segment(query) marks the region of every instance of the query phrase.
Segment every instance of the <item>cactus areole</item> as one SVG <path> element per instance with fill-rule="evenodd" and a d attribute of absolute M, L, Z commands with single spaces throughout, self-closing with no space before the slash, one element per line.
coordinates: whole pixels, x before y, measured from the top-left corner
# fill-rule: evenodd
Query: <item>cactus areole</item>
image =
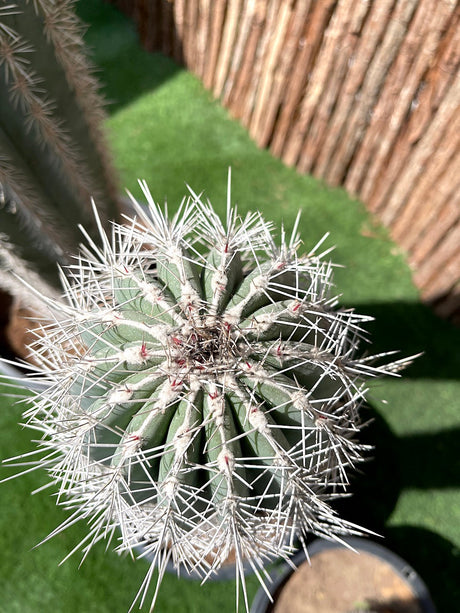
<path fill-rule="evenodd" d="M 276 243 L 272 227 L 257 213 L 240 218 L 228 199 L 226 224 L 193 191 L 172 220 L 155 204 L 145 184 L 141 183 L 149 207 L 134 204 L 137 216 L 122 226 L 115 224 L 110 238 L 100 226 L 102 249 L 90 241 L 63 279 L 67 304 L 48 303 L 58 315 L 34 353 L 47 388 L 35 397 L 26 415 L 30 426 L 43 432 L 44 462 L 59 489 L 58 502 L 74 511 L 58 530 L 81 518 L 87 519 L 90 531 L 81 547 L 86 552 L 99 539 L 116 537 L 120 552 L 143 545 L 153 564 L 137 597 L 143 602 L 154 567 L 159 569 L 160 581 L 168 561 L 210 577 L 233 551 L 237 578 L 244 584 L 243 561 L 257 569 L 274 556 L 286 557 L 308 533 L 329 537 L 359 531 L 354 525 L 340 519 L 326 501 L 346 490 L 348 470 L 362 458 L 364 447 L 355 440 L 360 427 L 359 412 L 366 377 L 397 371 L 402 362 L 380 367 L 356 356 L 363 318 L 350 310 L 339 310 L 331 291 L 331 266 L 316 249 L 305 255 L 298 254 L 300 243 L 296 229 L 288 240 L 282 230 Z"/>

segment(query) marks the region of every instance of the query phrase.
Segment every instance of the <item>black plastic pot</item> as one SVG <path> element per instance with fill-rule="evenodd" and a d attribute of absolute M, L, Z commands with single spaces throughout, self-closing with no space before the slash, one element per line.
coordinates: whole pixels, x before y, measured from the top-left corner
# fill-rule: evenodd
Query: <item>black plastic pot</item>
<path fill-rule="evenodd" d="M 425 584 L 413 568 L 404 560 L 386 548 L 371 541 L 355 537 L 343 539 L 352 549 L 370 554 L 387 563 L 406 584 L 413 593 L 423 613 L 436 613 L 436 609 Z M 286 563 L 281 563 L 270 573 L 271 583 L 266 584 L 273 601 L 276 601 L 277 596 L 288 580 L 296 571 Z M 255 597 L 249 613 L 271 613 L 273 604 L 264 589 L 260 588 Z M 324 551 L 345 547 L 342 545 L 321 539 L 317 539 L 308 546 L 308 553 L 311 560 L 318 554 Z M 300 551 L 292 557 L 293 564 L 298 567 L 307 560 L 304 551 Z"/>

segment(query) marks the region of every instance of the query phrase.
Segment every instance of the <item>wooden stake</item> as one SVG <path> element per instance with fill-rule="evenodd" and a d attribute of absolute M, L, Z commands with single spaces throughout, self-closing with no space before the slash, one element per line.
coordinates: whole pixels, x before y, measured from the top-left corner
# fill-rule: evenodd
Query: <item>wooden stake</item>
<path fill-rule="evenodd" d="M 305 43 L 303 37 L 305 30 L 305 24 L 312 4 L 310 0 L 300 1 L 292 7 L 285 39 L 282 46 L 281 53 L 274 79 L 270 99 L 269 107 L 257 111 L 258 116 L 267 113 L 267 123 L 271 122 L 272 139 L 270 145 L 271 152 L 277 156 L 281 156 L 289 124 L 289 119 L 294 110 L 286 108 L 289 103 L 291 92 L 290 88 L 297 85 L 295 79 L 294 67 L 299 65 L 297 58 L 301 53 Z M 279 112 L 280 120 L 276 119 Z M 265 136 L 260 136 L 262 141 Z"/>
<path fill-rule="evenodd" d="M 184 63 L 184 55 L 183 46 L 184 34 L 185 12 L 185 0 L 174 0 L 173 5 L 173 18 L 175 34 L 174 37 L 173 58 L 179 63 Z"/>
<path fill-rule="evenodd" d="M 309 172 L 313 165 L 326 126 L 329 120 L 329 113 L 336 99 L 330 100 L 330 105 L 324 104 L 324 99 L 338 88 L 337 75 L 342 77 L 350 60 L 350 47 L 346 45 L 346 41 L 349 37 L 349 33 L 359 30 L 362 20 L 368 9 L 368 5 L 360 1 L 354 2 L 347 0 L 341 0 L 333 14 L 329 25 L 325 33 L 323 44 L 316 61 L 307 91 L 300 109 L 299 116 L 293 131 L 300 156 L 298 168 L 301 172 Z"/>
<path fill-rule="evenodd" d="M 184 22 L 183 35 L 183 45 L 184 63 L 189 70 L 194 71 L 194 67 L 196 66 L 196 39 L 195 37 L 197 24 L 198 10 L 198 0 L 187 0 L 185 3 Z"/>
<path fill-rule="evenodd" d="M 359 98 L 359 94 L 368 68 L 386 28 L 390 18 L 394 0 L 382 0 L 371 4 L 369 12 L 366 16 L 355 50 L 348 63 L 348 70 L 344 77 L 342 86 L 337 93 L 336 103 L 329 121 L 326 137 L 315 161 L 314 170 L 315 175 L 322 178 L 328 174 L 336 150 L 339 146 L 347 122 Z"/>
<path fill-rule="evenodd" d="M 367 68 L 358 99 L 356 100 L 351 113 L 344 123 L 345 128 L 334 154 L 325 178 L 331 185 L 337 185 L 345 180 L 347 169 L 366 130 L 376 102 L 385 80 L 390 67 L 398 53 L 409 22 L 417 5 L 418 0 L 401 0 L 397 5 L 388 23 L 383 37 L 370 64 Z"/>
<path fill-rule="evenodd" d="M 174 57 L 174 51 L 176 43 L 175 30 L 173 18 L 173 3 L 169 0 L 162 0 L 161 5 L 161 23 L 162 39 L 161 52 L 170 57 Z"/>
<path fill-rule="evenodd" d="M 227 5 L 227 0 L 214 0 L 209 34 L 208 39 L 208 57 L 204 68 L 203 81 L 205 88 L 212 89 L 215 82 L 215 78 L 216 74 L 218 57 L 222 39 L 222 35 Z"/>
<path fill-rule="evenodd" d="M 271 122 L 267 112 L 272 94 L 273 75 L 283 44 L 287 26 L 291 12 L 291 3 L 287 0 L 281 0 L 281 7 L 278 2 L 271 2 L 267 12 L 266 25 L 261 48 L 258 52 L 254 68 L 254 76 L 251 80 L 251 85 L 242 119 L 249 128 L 249 133 L 259 146 L 265 146 L 268 142 L 261 136 L 267 129 L 272 130 L 266 126 Z"/>
<path fill-rule="evenodd" d="M 460 5 L 452 18 L 450 26 L 438 50 L 437 58 L 433 61 L 433 65 L 421 83 L 416 102 L 409 117 L 401 128 L 400 132 L 393 146 L 392 154 L 388 156 L 382 167 L 380 175 L 376 176 L 370 192 L 366 199 L 367 204 L 371 211 L 376 212 L 383 211 L 399 174 L 406 165 L 413 147 L 425 134 L 442 100 L 451 86 L 452 82 L 460 67 Z"/>
<path fill-rule="evenodd" d="M 444 139 L 444 144 L 429 161 L 425 172 L 421 174 L 418 181 L 411 191 L 408 200 L 393 223 L 392 236 L 407 250 L 415 249 L 420 238 L 429 227 L 432 233 L 437 223 L 437 217 L 440 209 L 445 201 L 453 197 L 457 179 L 460 175 L 460 122 L 457 118 L 449 128 Z"/>
<path fill-rule="evenodd" d="M 426 264 L 430 264 L 432 254 L 442 245 L 449 233 L 450 229 L 460 222 L 460 201 L 458 192 L 460 188 L 460 183 L 457 167 L 457 180 L 454 184 L 451 192 L 441 208 L 436 211 L 435 222 L 422 233 L 419 237 L 416 246 L 411 250 L 410 261 L 414 266 L 419 267 Z M 460 277 L 460 267 L 456 274 Z"/>
<path fill-rule="evenodd" d="M 282 27 L 282 16 L 283 8 L 286 4 L 285 0 L 269 0 L 264 6 L 265 10 L 263 17 L 263 23 L 260 27 L 260 40 L 256 47 L 253 65 L 247 79 L 245 90 L 245 99 L 241 117 L 243 123 L 246 127 L 250 128 L 255 107 L 257 101 L 260 97 L 261 82 L 270 70 L 269 61 L 270 53 L 279 37 L 279 32 Z M 253 138 L 258 142 L 257 133 Z M 265 99 L 265 108 L 268 103 L 268 99 Z M 261 19 L 262 15 L 258 17 Z"/>
<path fill-rule="evenodd" d="M 292 166 L 296 164 L 298 156 L 298 149 L 296 136 L 293 128 L 295 116 L 298 112 L 299 106 L 305 93 L 305 87 L 308 92 L 308 85 L 309 75 L 314 65 L 316 57 L 324 36 L 325 29 L 330 19 L 336 4 L 336 0 L 326 0 L 315 4 L 312 12 L 308 19 L 307 26 L 304 36 L 305 41 L 292 77 L 293 81 L 298 78 L 299 85 L 292 88 L 290 98 L 283 110 L 281 120 L 287 122 L 286 141 L 283 149 L 282 158 L 285 163 Z"/>
<path fill-rule="evenodd" d="M 252 22 L 256 12 L 257 4 L 257 0 L 244 0 L 243 7 L 239 16 L 237 28 L 237 34 L 232 54 L 229 71 L 226 78 L 221 98 L 224 105 L 228 105 L 231 98 L 231 94 L 244 59 L 244 55 Z"/>
<path fill-rule="evenodd" d="M 263 34 L 266 18 L 267 7 L 273 3 L 268 3 L 264 0 L 255 0 L 251 15 L 248 19 L 247 35 L 244 44 L 244 48 L 241 53 L 239 66 L 236 70 L 232 88 L 227 91 L 227 105 L 233 116 L 241 119 L 247 106 L 247 98 L 249 94 L 252 81 L 257 87 L 257 73 L 255 68 L 259 53 L 263 53 L 263 45 L 264 39 Z"/>
<path fill-rule="evenodd" d="M 425 300 L 431 300 L 454 289 L 458 290 L 460 259 L 460 221 L 453 227 L 451 227 L 449 233 L 435 252 L 418 267 L 414 274 L 414 282 L 422 289 L 422 293 Z M 440 270 L 444 271 L 442 275 L 438 274 Z"/>
<path fill-rule="evenodd" d="M 422 0 L 410 25 L 397 57 L 387 77 L 372 114 L 371 121 L 347 174 L 345 186 L 349 192 L 360 195 L 365 201 L 369 197 L 376 177 L 380 172 L 385 161 L 391 152 L 397 136 L 408 117 L 424 75 L 435 57 L 441 35 L 451 15 L 453 8 L 435 0 Z"/>
<path fill-rule="evenodd" d="M 381 218 L 384 224 L 392 225 L 400 209 L 405 202 L 412 187 L 419 176 L 425 169 L 428 160 L 435 152 L 440 145 L 445 130 L 458 114 L 458 102 L 460 98 L 460 72 L 443 100 L 427 130 L 421 139 L 412 149 L 411 154 L 400 174 L 392 192 L 387 201 L 385 208 L 381 213 Z"/>
<path fill-rule="evenodd" d="M 222 94 L 229 69 L 237 32 L 237 26 L 239 19 L 242 2 L 244 0 L 228 0 L 227 11 L 225 17 L 222 38 L 222 42 L 217 63 L 217 71 L 215 80 L 214 91 L 215 96 L 219 98 Z"/>

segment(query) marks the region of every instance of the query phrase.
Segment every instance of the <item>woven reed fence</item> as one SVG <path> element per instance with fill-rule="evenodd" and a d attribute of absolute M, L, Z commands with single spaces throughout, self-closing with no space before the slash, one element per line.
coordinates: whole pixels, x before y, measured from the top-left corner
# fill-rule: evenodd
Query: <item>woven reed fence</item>
<path fill-rule="evenodd" d="M 460 311 L 460 6 L 457 0 L 111 0 L 136 21 L 143 45 L 149 50 L 162 50 L 199 76 L 205 85 L 247 128 L 260 147 L 267 147 L 287 164 L 325 180 L 329 184 L 342 186 L 359 199 L 389 228 L 393 238 L 407 251 L 415 280 L 425 301 L 432 303 L 441 315 L 458 318 Z"/>

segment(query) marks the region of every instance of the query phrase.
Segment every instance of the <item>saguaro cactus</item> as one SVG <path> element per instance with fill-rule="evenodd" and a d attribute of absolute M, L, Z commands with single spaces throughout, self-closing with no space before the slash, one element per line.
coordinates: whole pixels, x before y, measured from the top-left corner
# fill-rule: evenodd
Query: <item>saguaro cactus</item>
<path fill-rule="evenodd" d="M 3 236 L 0 240 L 0 285 L 14 291 L 14 279 L 8 266 L 9 257 L 2 256 L 13 244 L 15 258 L 22 257 L 23 269 L 30 267 L 52 285 L 59 286 L 56 263 L 68 263 L 67 254 L 76 252 L 80 239 L 78 224 L 83 223 L 93 234 L 95 229 L 91 208 L 91 196 L 96 197 L 103 219 L 117 218 L 116 191 L 102 131 L 103 105 L 98 92 L 98 85 L 87 59 L 82 38 L 82 25 L 73 12 L 73 1 L 35 0 L 18 0 L 0 5 L 0 228 Z M 24 296 L 24 289 L 17 286 L 19 296 Z"/>
<path fill-rule="evenodd" d="M 153 562 L 139 597 L 146 590 L 154 568 L 158 566 L 160 581 L 168 560 L 208 576 L 218 569 L 233 550 L 237 576 L 244 583 L 242 563 L 247 560 L 256 570 L 274 556 L 288 556 L 296 539 L 311 533 L 328 537 L 358 531 L 354 525 L 340 519 L 326 501 L 346 489 L 348 471 L 361 459 L 365 448 L 355 439 L 360 427 L 358 410 L 363 398 L 363 379 L 399 369 L 404 362 L 395 362 L 383 368 L 371 365 L 371 359 L 356 357 L 364 317 L 339 309 L 331 292 L 331 265 L 315 251 L 299 256 L 300 241 L 295 229 L 289 240 L 282 230 L 279 245 L 275 243 L 272 226 L 256 213 L 241 219 L 228 202 L 226 225 L 194 192 L 171 221 L 154 203 L 146 185 L 142 184 L 149 209 L 136 205 L 137 217 L 125 226 L 115 225 L 110 239 L 100 226 L 102 248 L 90 241 L 63 284 L 69 301 L 56 325 L 40 335 L 46 341 L 34 350 L 36 362 L 42 364 L 38 376 L 50 385 L 34 399 L 26 415 L 28 425 L 43 432 L 44 463 L 59 489 L 58 503 L 75 510 L 58 530 L 81 518 L 88 520 L 90 532 L 81 545 L 86 552 L 95 542 L 121 531 L 120 551 L 143 545 Z"/>

